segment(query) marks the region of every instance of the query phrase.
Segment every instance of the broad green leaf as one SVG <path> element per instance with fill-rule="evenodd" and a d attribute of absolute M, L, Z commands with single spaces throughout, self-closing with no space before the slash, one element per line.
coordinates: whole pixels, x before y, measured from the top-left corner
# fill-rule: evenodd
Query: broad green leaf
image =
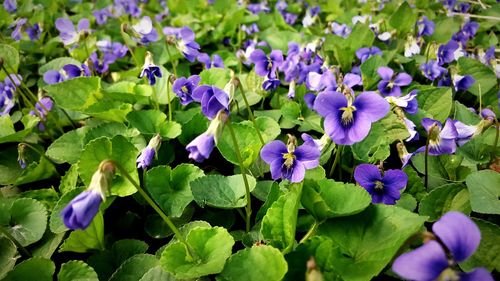
<path fill-rule="evenodd" d="M 83 140 L 83 144 L 85 145 L 91 141 L 100 137 L 105 137 L 112 138 L 118 135 L 129 136 L 127 133 L 127 127 L 123 123 L 113 122 L 107 122 L 98 125 L 89 129 L 85 134 Z"/>
<path fill-rule="evenodd" d="M 478 97 L 480 94 L 484 95 L 497 85 L 498 87 L 498 81 L 494 71 L 489 67 L 485 65 L 479 61 L 471 58 L 461 57 L 458 61 L 459 75 L 471 75 L 475 79 L 475 83 L 467 90 Z"/>
<path fill-rule="evenodd" d="M 185 245 L 178 241 L 168 244 L 165 248 L 161 256 L 160 263 L 163 269 L 172 274 L 179 279 L 185 279 L 196 278 L 207 275 L 219 273 L 223 270 L 225 262 L 231 254 L 234 243 L 233 237 L 228 233 L 226 229 L 219 227 L 194 227 L 187 234 L 185 238 L 192 252 L 192 256 L 188 256 L 188 250 Z"/>
<path fill-rule="evenodd" d="M 169 273 L 162 269 L 161 266 L 156 266 L 156 267 L 149 269 L 142 277 L 139 281 L 176 281 L 175 277 L 174 277 Z"/>
<path fill-rule="evenodd" d="M 387 64 L 384 61 L 381 56 L 377 55 L 373 56 L 372 56 L 367 60 L 361 64 L 360 68 L 362 75 L 362 79 L 364 88 L 367 89 L 371 89 L 375 88 L 376 83 L 380 78 L 377 72 L 378 68 Z"/>
<path fill-rule="evenodd" d="M 171 121 L 167 121 L 167 116 L 163 112 L 155 110 L 145 110 L 143 111 L 132 111 L 127 115 L 127 119 L 132 127 L 137 128 L 141 133 L 151 135 L 158 133 L 164 138 L 168 138 L 171 139 L 175 138 L 181 134 L 181 126 L 177 122 Z"/>
<path fill-rule="evenodd" d="M 196 107 L 183 111 L 179 111 L 175 112 L 174 119 L 182 125 L 182 132 L 178 139 L 183 145 L 187 145 L 188 143 L 199 135 L 206 131 L 208 127 L 209 121 L 201 112 L 201 107 Z"/>
<path fill-rule="evenodd" d="M 357 23 L 353 28 L 351 34 L 347 37 L 345 41 L 345 45 L 353 51 L 355 51 L 363 47 L 371 46 L 375 38 L 375 36 L 373 32 L 368 26 L 368 25 Z"/>
<path fill-rule="evenodd" d="M 43 258 L 38 257 L 34 257 L 24 261 L 20 263 L 11 271 L 7 275 L 2 281 L 25 281 L 29 280 L 46 281 L 52 281 L 55 270 L 55 265 L 51 260 Z"/>
<path fill-rule="evenodd" d="M 419 214 L 422 215 L 429 216 L 429 221 L 434 221 L 438 219 L 443 215 L 449 211 L 459 211 L 466 214 L 470 214 L 471 210 L 469 199 L 469 191 L 461 184 L 448 184 L 433 190 L 425 197 L 421 200 L 419 208 Z"/>
<path fill-rule="evenodd" d="M 437 17 L 435 21 L 435 31 L 430 37 L 430 42 L 435 41 L 438 43 L 445 44 L 451 39 L 453 35 L 460 30 L 462 22 L 461 19 L 454 17 Z"/>
<path fill-rule="evenodd" d="M 261 144 L 254 127 L 245 123 L 236 123 L 231 125 L 234 132 L 237 137 L 238 144 L 243 161 L 244 167 L 249 167 L 259 155 L 261 146 Z M 219 150 L 224 158 L 235 165 L 239 165 L 238 159 L 236 155 L 234 145 L 230 134 L 229 129 L 226 128 L 223 132 L 216 145 Z"/>
<path fill-rule="evenodd" d="M 63 195 L 73 189 L 77 188 L 78 176 L 78 169 L 76 165 L 72 165 L 61 178 L 60 184 L 58 189 L 61 193 Z"/>
<path fill-rule="evenodd" d="M 231 78 L 231 74 L 229 70 L 224 68 L 209 68 L 211 69 L 206 69 L 202 71 L 199 75 L 200 77 L 200 81 L 199 85 L 212 85 L 217 87 L 221 89 L 224 89 L 225 85 L 229 82 Z"/>
<path fill-rule="evenodd" d="M 300 200 L 302 188 L 302 184 L 292 184 L 289 191 L 278 198 L 278 200 L 274 202 L 268 210 L 262 221 L 261 232 L 264 239 L 268 244 L 279 249 L 284 253 L 290 252 L 295 242 L 295 232 L 296 228 L 298 211 L 300 204 Z"/>
<path fill-rule="evenodd" d="M 500 271 L 500 255 L 497 254 L 500 252 L 500 243 L 497 242 L 500 241 L 500 228 L 498 225 L 479 219 L 473 218 L 474 221 L 479 228 L 481 233 L 481 241 L 478 248 L 473 255 L 464 262 L 460 264 L 461 268 L 466 271 L 471 271 L 477 267 L 486 267 L 490 271 L 497 270 L 495 271 Z"/>
<path fill-rule="evenodd" d="M 418 231 L 423 225 L 426 219 L 415 214 L 398 207 L 379 204 L 369 206 L 365 211 L 353 216 L 331 219 L 321 225 L 318 230 L 318 235 L 324 235 L 330 238 L 337 247 L 332 251 L 333 259 L 330 265 L 334 270 L 338 274 L 346 281 L 355 280 L 368 280 L 377 275 L 384 269 L 407 239 Z M 381 243 L 381 241 L 386 241 L 386 243 Z"/>
<path fill-rule="evenodd" d="M 112 275 L 109 280 L 112 281 L 135 281 L 139 280 L 151 269 L 159 265 L 159 261 L 154 255 L 146 254 L 139 254 L 130 258 L 123 263 Z"/>
<path fill-rule="evenodd" d="M 62 264 L 61 268 L 57 276 L 57 281 L 97 281 L 99 280 L 97 275 L 93 268 L 88 265 L 82 261 L 77 260 L 73 260 L 66 263 Z"/>
<path fill-rule="evenodd" d="M 296 32 L 291 31 L 287 30 L 277 30 L 274 26 L 273 28 L 269 28 L 259 33 L 259 38 L 268 43 L 271 47 L 274 50 L 278 49 L 284 52 L 288 52 L 288 42 L 296 42 L 300 44 L 303 41 L 301 36 Z"/>
<path fill-rule="evenodd" d="M 288 268 L 287 264 L 282 254 L 278 249 L 265 245 L 261 245 L 259 246 L 255 246 L 241 250 L 229 258 L 223 270 L 219 276 L 217 276 L 217 280 L 226 281 L 236 280 L 241 281 L 249 280 L 250 281 L 256 280 L 277 281 L 282 280 Z"/>
<path fill-rule="evenodd" d="M 417 208 L 417 200 L 411 194 L 407 193 L 402 193 L 400 199 L 396 202 L 395 206 L 397 206 L 405 209 L 412 212 Z"/>
<path fill-rule="evenodd" d="M 335 217 L 347 216 L 361 212 L 371 204 L 371 196 L 362 188 L 353 184 L 348 184 L 327 179 L 317 180 L 319 181 L 309 180 L 305 180 L 301 198 L 302 206 L 312 215 L 316 218 L 317 221 L 321 221 Z"/>
<path fill-rule="evenodd" d="M 56 234 L 62 233 L 68 230 L 68 229 L 63 222 L 61 213 L 63 209 L 67 206 L 70 201 L 86 189 L 84 188 L 76 188 L 64 194 L 57 202 L 53 209 L 49 219 L 49 226 L 51 231 Z"/>
<path fill-rule="evenodd" d="M 413 11 L 409 4 L 407 2 L 403 2 L 395 13 L 394 12 L 389 20 L 389 24 L 394 28 L 401 34 L 405 34 L 414 28 L 416 22 L 417 16 Z"/>
<path fill-rule="evenodd" d="M 193 180 L 190 184 L 192 193 L 196 202 L 202 207 L 207 206 L 219 208 L 240 208 L 246 206 L 246 191 L 243 176 L 240 174 L 227 177 L 219 175 L 207 175 Z M 256 179 L 249 175 L 245 175 L 248 181 L 250 191 L 254 190 L 256 183 Z"/>
<path fill-rule="evenodd" d="M 47 211 L 43 204 L 33 199 L 27 198 L 21 198 L 14 200 L 0 199 L 0 220 L 0 226 L 3 228 L 23 246 L 27 246 L 41 239 L 45 231 L 47 223 Z"/>
<path fill-rule="evenodd" d="M 147 217 L 145 223 L 144 229 L 148 235 L 156 239 L 165 238 L 171 236 L 173 233 L 171 229 L 168 225 L 160 216 L 156 214 L 152 214 Z M 183 226 L 191 220 L 195 211 L 194 206 L 188 205 L 184 210 L 184 211 L 180 217 L 171 217 L 172 223 L 177 227 Z"/>
<path fill-rule="evenodd" d="M 61 243 L 65 237 L 65 233 L 53 234 L 48 228 L 44 234 L 41 240 L 40 240 L 34 244 L 30 245 L 30 251 L 33 256 L 46 258 L 50 259 Z"/>
<path fill-rule="evenodd" d="M 500 174 L 491 170 L 483 170 L 471 174 L 466 178 L 466 182 L 470 195 L 470 201 L 472 209 L 475 212 L 487 214 L 500 214 Z"/>
<path fill-rule="evenodd" d="M 438 120 L 443 123 L 450 114 L 453 104 L 452 93 L 451 88 L 447 87 L 437 88 L 431 87 L 419 90 L 417 97 L 419 108 L 421 110 L 425 113 L 427 117 Z"/>
<path fill-rule="evenodd" d="M 161 166 L 155 167 L 148 171 L 147 172 L 144 180 L 146 188 L 154 199 L 166 213 L 169 216 L 176 217 L 180 217 L 186 207 L 193 199 L 193 195 L 191 191 L 190 184 L 192 181 L 203 176 L 204 174 L 203 170 L 191 164 L 182 164 L 173 169 L 167 166 Z"/>
<path fill-rule="evenodd" d="M 78 170 L 81 178 L 85 185 L 89 186 L 92 176 L 98 168 L 100 163 L 104 160 L 112 160 L 123 168 L 137 184 L 139 182 L 136 164 L 136 159 L 138 152 L 134 145 L 125 139 L 125 137 L 119 135 L 110 139 L 105 137 L 99 138 L 90 142 L 85 146 L 78 163 Z M 136 193 L 136 188 L 125 177 L 121 175 L 118 168 L 109 192 L 113 195 L 126 196 Z"/>
<path fill-rule="evenodd" d="M 4 64 L 7 69 L 10 73 L 18 73 L 18 69 L 20 61 L 19 56 L 18 50 L 11 46 L 6 44 L 0 44 L 0 58 L 4 59 Z M 9 79 L 4 71 L 0 71 L 0 80 L 2 80 Z"/>
<path fill-rule="evenodd" d="M 0 116 L 0 139 L 5 138 L 3 137 L 8 136 L 15 133 L 14 125 L 13 124 L 10 115 L 2 115 L 4 116 Z"/>
<path fill-rule="evenodd" d="M 17 253 L 17 249 L 14 243 L 5 237 L 0 237 L 0 279 L 4 277 L 14 266 L 19 256 Z"/>
<path fill-rule="evenodd" d="M 90 250 L 104 250 L 104 221 L 102 213 L 98 212 L 94 218 L 89 226 L 84 230 L 76 230 L 70 233 L 69 237 L 67 238 L 61 246 L 59 251 L 62 252 L 68 251 L 72 252 L 83 253 L 87 252 Z"/>
<path fill-rule="evenodd" d="M 127 114 L 133 110 L 131 104 L 122 102 L 120 101 L 116 101 L 108 99 L 102 99 L 92 104 L 83 110 L 83 113 L 96 118 L 109 121 L 116 122 L 125 122 Z"/>
<path fill-rule="evenodd" d="M 47 149 L 46 154 L 50 159 L 59 164 L 67 162 L 67 163 L 74 164 L 77 162 L 83 149 L 83 140 L 85 135 L 88 130 L 87 126 L 70 131 L 64 134 L 54 141 L 50 145 Z"/>
<path fill-rule="evenodd" d="M 257 125 L 257 129 L 258 129 L 263 138 L 266 143 L 271 141 L 278 137 L 281 131 L 278 123 L 272 119 L 268 117 L 257 117 L 255 120 Z M 255 127 L 254 127 L 252 122 L 250 121 L 245 121 L 241 124 L 245 124 L 253 127 L 255 132 Z"/>
<path fill-rule="evenodd" d="M 77 111 L 81 111 L 93 104 L 101 97 L 100 88 L 100 77 L 77 77 L 63 82 L 46 86 L 45 88 L 49 96 L 51 96 L 57 105 L 63 108 Z"/>
<path fill-rule="evenodd" d="M 38 181 L 55 177 L 58 175 L 57 171 L 53 163 L 44 157 L 41 157 L 38 163 L 36 162 L 29 163 L 26 169 L 24 169 L 20 176 L 16 179 L 15 184 L 20 185 Z"/>

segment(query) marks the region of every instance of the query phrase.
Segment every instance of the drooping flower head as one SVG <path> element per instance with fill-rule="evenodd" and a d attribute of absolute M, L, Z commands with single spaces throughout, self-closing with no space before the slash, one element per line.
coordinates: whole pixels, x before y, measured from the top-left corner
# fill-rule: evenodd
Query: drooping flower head
<path fill-rule="evenodd" d="M 43 79 L 46 84 L 54 84 L 62 82 L 76 77 L 85 76 L 91 76 L 90 70 L 87 65 L 83 64 L 79 67 L 75 65 L 71 64 L 66 64 L 60 71 L 54 70 L 49 70 L 43 74 Z"/>
<path fill-rule="evenodd" d="M 165 27 L 162 32 L 167 36 L 169 36 L 168 42 L 174 43 L 179 51 L 183 54 L 185 58 L 191 62 L 194 62 L 198 55 L 200 47 L 198 43 L 195 42 L 195 34 L 190 28 L 185 26 L 186 27 L 180 28 Z"/>
<path fill-rule="evenodd" d="M 147 146 L 142 150 L 136 161 L 137 165 L 137 168 L 146 169 L 152 165 L 153 159 L 157 153 L 161 143 L 161 136 L 157 133 L 149 142 Z"/>
<path fill-rule="evenodd" d="M 372 203 L 381 203 L 389 205 L 394 205 L 400 198 L 400 190 L 406 187 L 408 176 L 402 171 L 393 169 L 383 172 L 376 165 L 370 164 L 360 164 L 355 168 L 354 175 L 355 180 L 364 188 L 365 188 L 372 198 Z"/>
<path fill-rule="evenodd" d="M 183 77 L 177 78 L 173 84 L 172 88 L 174 93 L 179 97 L 180 101 L 181 104 L 186 105 L 192 102 L 193 100 L 192 95 L 194 90 L 198 85 L 200 78 L 198 75 L 193 75 L 188 78 Z"/>
<path fill-rule="evenodd" d="M 212 85 L 201 85 L 196 88 L 193 92 L 192 96 L 193 100 L 201 103 L 202 112 L 205 116 L 211 120 L 215 117 L 220 110 L 224 110 L 228 113 L 230 100 L 229 94 L 217 87 Z"/>
<path fill-rule="evenodd" d="M 317 167 L 319 164 L 320 151 L 318 147 L 309 143 L 305 143 L 297 147 L 297 141 L 294 137 L 289 135 L 289 139 L 286 145 L 282 141 L 276 140 L 265 145 L 262 149 L 260 155 L 264 162 L 270 165 L 271 171 L 271 175 L 274 180 L 280 179 L 287 179 L 294 183 L 301 182 L 304 178 L 306 169 L 311 169 Z"/>
<path fill-rule="evenodd" d="M 16 12 L 17 8 L 17 1 L 15 0 L 5 0 L 3 4 L 3 6 L 8 13 L 12 13 Z"/>
<path fill-rule="evenodd" d="M 453 211 L 447 213 L 436 222 L 432 227 L 433 234 L 440 240 L 431 240 L 414 250 L 401 255 L 393 263 L 392 270 L 405 279 L 420 281 L 437 280 L 469 280 L 494 281 L 492 275 L 484 268 L 477 268 L 470 272 L 460 272 L 455 269 L 456 264 L 464 261 L 474 253 L 478 247 L 481 239 L 481 232 L 474 222 L 464 214 Z"/>
<path fill-rule="evenodd" d="M 468 75 L 463 76 L 461 75 L 456 74 L 452 76 L 453 80 L 453 84 L 455 89 L 455 91 L 466 91 L 475 83 L 475 79 L 472 76 Z"/>
<path fill-rule="evenodd" d="M 146 52 L 145 61 L 143 67 L 139 76 L 139 78 L 141 78 L 145 76 L 147 77 L 150 85 L 154 85 L 156 82 L 156 77 L 162 78 L 162 73 L 160 68 L 156 65 L 153 62 L 152 54 L 148 51 Z"/>
<path fill-rule="evenodd" d="M 189 153 L 189 158 L 197 162 L 202 162 L 207 159 L 208 159 L 211 153 L 221 134 L 225 124 L 228 118 L 227 114 L 224 110 L 220 110 L 215 117 L 211 122 L 207 130 L 203 133 L 191 141 L 186 147 L 186 149 Z"/>
<path fill-rule="evenodd" d="M 448 118 L 445 123 L 444 128 L 439 121 L 428 118 L 423 118 L 421 123 L 427 133 L 428 140 L 429 146 L 429 155 L 433 155 L 450 154 L 454 153 L 456 149 L 456 145 L 455 140 L 458 135 L 456 128 L 452 120 Z M 425 146 L 418 149 L 417 152 L 421 152 L 425 151 Z"/>
<path fill-rule="evenodd" d="M 382 79 L 378 84 L 378 88 L 381 93 L 387 96 L 394 96 L 399 97 L 401 94 L 401 87 L 409 85 L 412 81 L 411 76 L 406 73 L 401 73 L 395 74 L 391 68 L 387 67 L 379 67 L 377 72 Z"/>
<path fill-rule="evenodd" d="M 325 131 L 336 144 L 345 145 L 350 145 L 362 141 L 368 134 L 371 128 L 371 124 L 383 118 L 388 112 L 390 108 L 389 103 L 375 92 L 364 92 L 355 97 L 351 95 L 346 96 L 342 93 L 331 91 L 324 91 L 319 94 L 315 100 L 314 104 L 314 108 L 321 116 L 325 117 L 324 125 Z"/>
<path fill-rule="evenodd" d="M 439 65 L 443 65 L 444 64 L 453 62 L 456 58 L 456 56 L 455 52 L 457 52 L 458 51 L 460 46 L 459 45 L 456 41 L 452 40 L 450 40 L 447 44 L 439 46 L 437 56 Z"/>
<path fill-rule="evenodd" d="M 80 36 L 86 33 L 90 32 L 89 25 L 90 27 L 90 23 L 88 19 L 84 18 L 79 21 L 76 30 L 71 20 L 64 18 L 58 18 L 55 23 L 56 28 L 61 34 L 59 35 L 65 46 L 71 45 L 78 42 L 80 40 Z"/>
<path fill-rule="evenodd" d="M 35 116 L 39 117 L 41 120 L 45 121 L 47 118 L 48 113 L 52 110 L 53 106 L 53 102 L 51 98 L 49 97 L 43 97 L 37 103 L 36 102 L 35 109 L 30 111 L 29 114 Z M 45 129 L 43 122 L 38 122 L 38 127 L 40 131 L 44 131 Z"/>

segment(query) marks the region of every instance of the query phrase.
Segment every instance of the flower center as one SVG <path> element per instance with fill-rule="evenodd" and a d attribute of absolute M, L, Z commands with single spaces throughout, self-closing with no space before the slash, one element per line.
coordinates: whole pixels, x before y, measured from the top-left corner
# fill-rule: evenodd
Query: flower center
<path fill-rule="evenodd" d="M 429 133 L 429 144 L 431 145 L 435 145 L 439 143 L 440 141 L 440 131 L 439 127 L 435 124 L 430 128 Z"/>
<path fill-rule="evenodd" d="M 354 118 L 353 117 L 353 112 L 356 111 L 356 107 L 352 105 L 348 105 L 350 106 L 340 108 L 343 112 L 341 117 L 341 121 L 344 126 L 348 125 L 352 123 Z"/>
<path fill-rule="evenodd" d="M 182 86 L 181 89 L 181 90 L 183 93 L 187 93 L 188 91 L 187 87 L 186 86 Z"/>
<path fill-rule="evenodd" d="M 267 69 L 270 71 L 272 69 L 273 63 L 271 59 L 269 57 L 268 62 Z"/>
<path fill-rule="evenodd" d="M 287 169 L 290 169 L 292 166 L 295 158 L 296 158 L 292 151 L 287 153 L 283 153 L 284 165 Z"/>
<path fill-rule="evenodd" d="M 376 182 L 375 180 L 375 189 L 379 191 L 382 191 L 384 187 L 383 183 L 382 182 L 377 180 Z"/>
<path fill-rule="evenodd" d="M 460 280 L 460 276 L 457 273 L 457 272 L 450 268 L 448 268 L 441 272 L 441 273 L 436 280 L 441 281 L 458 281 Z"/>

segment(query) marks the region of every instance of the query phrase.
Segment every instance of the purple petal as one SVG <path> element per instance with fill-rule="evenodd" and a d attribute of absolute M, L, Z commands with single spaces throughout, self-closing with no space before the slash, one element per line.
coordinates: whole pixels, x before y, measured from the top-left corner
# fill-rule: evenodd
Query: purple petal
<path fill-rule="evenodd" d="M 389 112 L 390 108 L 390 104 L 383 98 L 374 92 L 364 92 L 357 96 L 353 104 L 356 108 L 357 115 L 363 115 L 372 122 L 375 122 L 383 118 Z"/>
<path fill-rule="evenodd" d="M 337 144 L 343 145 L 349 143 L 348 137 L 348 133 L 345 129 L 341 124 L 341 114 L 331 114 L 327 116 L 326 116 L 324 121 L 324 125 L 325 133 L 329 135 L 333 142 Z"/>
<path fill-rule="evenodd" d="M 86 30 L 89 30 L 90 23 L 88 19 L 84 18 L 82 19 L 78 22 L 78 24 L 77 28 L 79 32 Z"/>
<path fill-rule="evenodd" d="M 202 162 L 206 159 L 208 159 L 215 145 L 214 139 L 214 135 L 205 133 L 203 133 L 197 137 L 186 146 L 186 150 L 190 153 L 189 158 L 194 160 L 198 162 Z"/>
<path fill-rule="evenodd" d="M 43 78 L 44 82 L 47 84 L 55 84 L 63 81 L 62 75 L 57 71 L 55 70 L 50 70 L 46 72 L 45 71 Z"/>
<path fill-rule="evenodd" d="M 259 49 L 255 49 L 250 55 L 249 59 L 254 63 L 258 62 L 259 61 L 267 61 L 267 57 L 263 51 L 264 50 Z"/>
<path fill-rule="evenodd" d="M 97 213 L 99 209 L 100 203 L 102 202 L 102 198 L 100 193 L 96 191 L 92 190 L 86 190 L 78 195 L 72 200 L 68 204 L 61 213 L 63 220 L 64 224 L 69 228 L 73 230 L 78 229 L 83 229 L 87 228 Z"/>
<path fill-rule="evenodd" d="M 462 213 L 452 211 L 447 213 L 431 226 L 434 233 L 437 237 L 438 236 L 452 254 L 455 261 L 460 262 L 465 260 L 474 253 L 479 245 L 481 238 L 481 234 L 479 229 L 471 219 Z"/>
<path fill-rule="evenodd" d="M 283 159 L 276 159 L 270 163 L 270 166 L 271 176 L 273 180 L 277 180 L 281 178 L 282 176 L 282 172 L 281 172 L 283 164 Z"/>
<path fill-rule="evenodd" d="M 435 280 L 441 273 L 444 270 L 448 267 L 448 263 L 445 252 L 438 242 L 434 241 L 429 241 L 429 242 L 414 250 L 401 255 L 394 262 L 392 266 L 392 270 L 404 279 L 419 281 L 426 281 Z"/>
<path fill-rule="evenodd" d="M 394 84 L 400 86 L 404 86 L 409 85 L 412 81 L 412 77 L 406 73 L 399 73 L 394 80 Z"/>
<path fill-rule="evenodd" d="M 372 164 L 359 164 L 355 169 L 354 174 L 354 178 L 362 187 L 366 187 L 371 186 L 373 185 L 375 181 L 381 181 L 382 177 L 380 171 L 377 166 L 376 166 Z"/>
<path fill-rule="evenodd" d="M 319 158 L 321 153 L 317 146 L 304 143 L 303 145 L 297 147 L 294 153 L 295 157 L 296 155 L 296 160 L 302 162 L 306 169 L 311 169 L 317 167 L 319 164 Z"/>
<path fill-rule="evenodd" d="M 383 80 L 389 81 L 391 80 L 394 73 L 392 69 L 391 68 L 382 66 L 378 68 L 377 72 L 382 79 Z"/>
<path fill-rule="evenodd" d="M 457 138 L 458 134 L 458 133 L 455 126 L 453 122 L 450 118 L 448 118 L 445 123 L 445 125 L 441 131 L 440 136 L 441 138 L 446 139 L 453 139 Z"/>
<path fill-rule="evenodd" d="M 384 174 L 382 181 L 384 185 L 384 189 L 390 190 L 394 190 L 398 191 L 406 186 L 408 179 L 408 177 L 406 173 L 401 170 L 397 170 L 391 169 L 392 170 L 387 170 Z"/>
<path fill-rule="evenodd" d="M 362 85 L 362 78 L 358 75 L 350 73 L 346 74 L 343 80 L 343 84 L 344 84 L 350 88 L 351 88 L 357 85 Z"/>
<path fill-rule="evenodd" d="M 305 171 L 306 169 L 304 165 L 304 164 L 299 161 L 296 161 L 296 163 L 293 167 L 293 170 L 292 175 L 290 179 L 291 182 L 296 183 L 300 182 L 304 179 L 305 175 Z"/>
<path fill-rule="evenodd" d="M 344 95 L 338 92 L 330 91 L 325 91 L 318 94 L 314 103 L 314 108 L 321 116 L 325 117 L 331 114 L 337 114 L 341 107 L 347 107 L 347 100 Z"/>
<path fill-rule="evenodd" d="M 348 137 L 345 143 L 343 144 L 353 144 L 361 141 L 368 135 L 371 128 L 371 124 L 372 120 L 371 120 L 365 115 L 354 112 L 354 119 L 352 124 L 350 128 L 346 129 L 348 130 Z"/>
<path fill-rule="evenodd" d="M 76 32 L 73 24 L 69 19 L 63 18 L 58 18 L 55 22 L 56 30 L 57 28 L 59 32 L 64 33 L 74 33 Z"/>
<path fill-rule="evenodd" d="M 180 35 L 183 41 L 187 42 L 191 42 L 195 40 L 195 35 L 193 31 L 188 27 L 183 27 L 180 31 Z"/>
<path fill-rule="evenodd" d="M 486 269 L 484 268 L 477 268 L 471 272 L 465 273 L 461 273 L 460 276 L 460 281 L 494 281 L 492 274 Z"/>
<path fill-rule="evenodd" d="M 421 120 L 421 124 L 428 134 L 432 126 L 434 126 L 434 124 L 438 124 L 437 125 L 440 129 L 442 126 L 440 122 L 436 120 L 429 118 L 424 118 Z"/>
<path fill-rule="evenodd" d="M 287 153 L 288 152 L 286 146 L 282 141 L 276 140 L 264 145 L 264 146 L 261 150 L 260 155 L 263 160 L 267 163 L 270 164 L 277 159 L 283 159 L 283 154 Z"/>

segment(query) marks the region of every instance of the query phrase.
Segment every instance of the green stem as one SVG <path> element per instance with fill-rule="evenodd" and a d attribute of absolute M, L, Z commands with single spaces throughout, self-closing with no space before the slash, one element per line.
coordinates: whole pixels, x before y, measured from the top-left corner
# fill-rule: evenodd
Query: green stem
<path fill-rule="evenodd" d="M 429 180 L 428 173 L 428 166 L 429 142 L 429 138 L 427 138 L 425 150 L 425 154 L 424 159 L 425 159 L 424 168 L 424 185 L 426 192 L 428 189 L 428 178 Z"/>
<path fill-rule="evenodd" d="M 167 80 L 167 96 L 168 112 L 168 120 L 171 121 L 172 121 L 172 107 L 170 97 L 170 91 L 169 87 L 170 81 L 170 75 Z"/>
<path fill-rule="evenodd" d="M 4 235 L 16 245 L 16 246 L 25 256 L 30 257 L 32 256 L 30 252 L 25 248 L 2 226 L 0 226 L 0 233 L 2 233 Z"/>
<path fill-rule="evenodd" d="M 156 110 L 159 110 L 159 105 L 157 93 L 155 86 L 151 86 L 153 91 L 153 99 L 154 105 Z"/>
<path fill-rule="evenodd" d="M 334 161 L 330 169 L 329 175 L 331 179 L 333 176 L 334 171 L 337 165 L 340 160 L 340 159 L 344 146 L 338 145 L 337 148 Z"/>
<path fill-rule="evenodd" d="M 494 126 L 496 131 L 495 138 L 493 145 L 492 151 L 491 154 L 491 162 L 493 163 L 496 159 L 496 150 L 498 145 L 500 130 L 500 124 L 498 120 L 495 120 L 495 122 Z"/>
<path fill-rule="evenodd" d="M 245 186 L 246 195 L 247 203 L 245 208 L 246 212 L 246 232 L 250 232 L 250 223 L 252 210 L 251 205 L 251 201 L 249 184 L 246 175 L 246 169 L 244 168 L 243 161 L 240 151 L 236 136 L 230 122 L 227 122 L 226 125 L 228 127 L 233 143 L 236 154 L 239 164 L 243 179 Z"/>
<path fill-rule="evenodd" d="M 315 220 L 313 224 L 307 233 L 305 235 L 299 242 L 299 244 L 303 243 L 312 236 L 314 235 L 319 225 L 320 224 L 316 221 Z"/>
<path fill-rule="evenodd" d="M 178 77 L 176 68 L 176 64 L 174 64 L 174 60 L 173 62 L 171 54 L 169 50 L 169 46 L 167 45 L 166 47 L 167 53 L 169 57 L 173 72 L 176 78 Z"/>
<path fill-rule="evenodd" d="M 140 194 L 146 201 L 160 216 L 166 223 L 172 231 L 177 239 L 186 246 L 187 250 L 188 250 L 187 254 L 190 259 L 192 259 L 194 255 L 194 252 L 189 245 L 178 229 L 167 215 L 163 211 L 145 191 L 129 174 L 129 173 L 116 163 L 115 164 L 122 175 L 137 189 Z"/>
<path fill-rule="evenodd" d="M 120 31 L 120 32 L 123 40 L 128 49 L 130 54 L 131 54 L 132 57 L 135 62 L 136 66 L 140 66 L 140 64 L 133 51 L 132 50 L 132 49 L 127 42 L 126 37 L 125 39 L 125 34 L 123 30 Z"/>
<path fill-rule="evenodd" d="M 240 90 L 241 93 L 246 107 L 248 112 L 249 117 L 251 120 L 257 133 L 259 139 L 262 145 L 262 146 L 266 144 L 265 143 L 258 127 L 254 116 L 249 104 L 244 90 L 243 87 L 240 82 L 239 84 Z"/>
<path fill-rule="evenodd" d="M 55 166 L 57 164 L 54 162 L 45 155 L 45 153 L 43 153 L 35 147 L 27 143 L 23 142 L 19 144 L 21 144 L 24 145 L 29 148 L 35 152 L 41 156 L 39 157 L 42 157 L 49 161 L 51 163 Z"/>
<path fill-rule="evenodd" d="M 65 116 L 70 122 L 70 123 L 75 130 L 77 127 L 76 123 L 75 123 L 66 111 L 67 110 L 65 110 L 61 108 L 59 108 L 63 113 Z"/>

